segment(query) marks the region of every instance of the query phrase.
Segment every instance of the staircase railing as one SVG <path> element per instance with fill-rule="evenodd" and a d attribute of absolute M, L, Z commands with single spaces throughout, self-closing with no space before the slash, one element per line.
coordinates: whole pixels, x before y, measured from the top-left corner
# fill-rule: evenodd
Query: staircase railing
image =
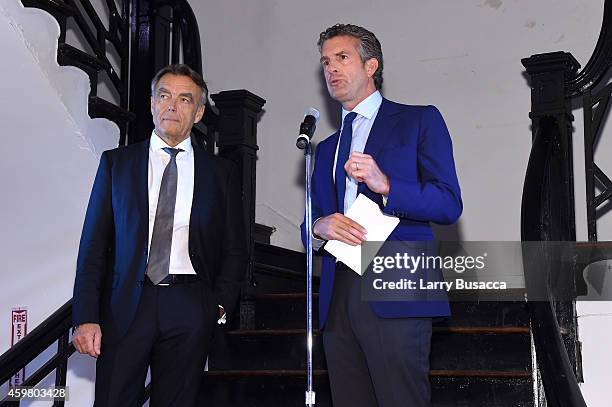
<path fill-rule="evenodd" d="M 573 407 L 586 406 L 577 382 L 582 380 L 582 372 L 575 303 L 564 294 L 555 293 L 549 283 L 551 275 L 569 272 L 558 269 L 550 259 L 550 252 L 546 247 L 546 241 L 575 241 L 574 184 L 572 144 L 572 102 L 581 96 L 584 112 L 585 128 L 584 132 L 587 198 L 587 216 L 589 241 L 597 241 L 597 208 L 612 198 L 612 182 L 594 161 L 594 150 L 606 116 L 612 87 L 600 85 L 612 66 L 612 0 L 606 0 L 601 32 L 593 54 L 583 70 L 578 72 L 580 66 L 571 54 L 562 52 L 535 55 L 522 60 L 531 81 L 531 111 L 533 143 L 523 191 L 521 230 L 522 241 L 543 241 L 537 267 L 526 267 L 525 271 L 528 293 L 530 285 L 547 288 L 549 302 L 529 302 L 536 353 L 548 405 Z M 576 297 L 583 285 L 582 276 L 567 279 L 567 289 Z M 600 187 L 600 195 L 595 194 L 595 185 Z M 582 271 L 583 265 L 575 269 Z"/>
<path fill-rule="evenodd" d="M 21 0 L 24 7 L 33 7 L 45 10 L 55 17 L 60 27 L 60 34 L 58 40 L 58 63 L 63 66 L 68 65 L 78 67 L 88 74 L 90 81 L 90 88 L 88 110 L 91 118 L 105 118 L 116 123 L 120 130 L 121 144 L 125 140 L 128 122 L 136 117 L 128 109 L 129 77 L 128 73 L 129 65 L 130 21 L 128 0 L 120 0 L 120 9 L 114 0 L 101 0 L 108 14 L 105 18 L 98 13 L 91 0 Z M 105 86 L 110 94 L 105 98 L 99 95 L 100 86 Z M 69 30 L 77 36 L 76 40 L 67 36 Z"/>
<path fill-rule="evenodd" d="M 55 386 L 66 386 L 67 364 L 68 358 L 75 352 L 75 348 L 69 341 L 70 330 L 72 325 L 72 300 L 70 300 L 49 317 L 21 340 L 14 345 L 11 349 L 0 356 L 0 384 L 6 382 L 16 373 L 32 361 L 50 346 L 57 341 L 57 352 L 36 371 L 23 382 L 21 386 L 35 386 L 55 370 Z M 19 403 L 11 401 L 7 398 L 0 401 L 0 407 L 8 407 Z M 53 407 L 63 407 L 64 401 L 54 401 Z"/>

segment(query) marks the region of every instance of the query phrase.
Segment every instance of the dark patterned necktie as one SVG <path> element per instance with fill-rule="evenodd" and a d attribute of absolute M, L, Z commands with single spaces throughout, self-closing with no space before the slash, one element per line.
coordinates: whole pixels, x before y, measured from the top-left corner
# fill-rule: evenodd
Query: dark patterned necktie
<path fill-rule="evenodd" d="M 352 123 L 358 114 L 354 112 L 350 112 L 345 116 L 340 137 L 335 172 L 335 180 L 337 196 L 338 208 L 338 213 L 344 213 L 344 201 L 346 186 L 346 173 L 344 169 L 344 165 L 349 157 L 352 139 Z"/>
<path fill-rule="evenodd" d="M 153 230 L 146 273 L 150 280 L 156 285 L 169 275 L 169 266 L 173 229 L 175 207 L 177 188 L 177 169 L 176 158 L 177 154 L 184 150 L 166 147 L 162 149 L 170 155 L 170 160 L 163 172 Z"/>

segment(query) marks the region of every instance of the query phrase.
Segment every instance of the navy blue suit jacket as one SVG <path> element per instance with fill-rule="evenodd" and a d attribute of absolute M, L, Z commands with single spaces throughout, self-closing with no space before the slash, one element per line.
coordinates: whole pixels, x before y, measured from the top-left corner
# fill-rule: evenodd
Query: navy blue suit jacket
<path fill-rule="evenodd" d="M 400 222 L 389 237 L 387 241 L 425 241 L 434 239 L 430 223 L 453 224 L 462 213 L 462 201 L 454 163 L 450 135 L 439 111 L 434 106 L 409 106 L 383 99 L 363 152 L 372 156 L 380 168 L 390 178 L 390 192 L 383 212 L 400 218 Z M 312 177 L 312 208 L 313 220 L 339 211 L 333 177 L 333 165 L 339 134 L 337 132 L 318 144 L 315 154 L 315 165 Z M 379 316 L 385 318 L 446 316 L 450 313 L 447 301 L 371 301 L 372 310 Z M 322 249 L 317 253 L 323 256 L 319 298 L 319 325 L 323 328 L 328 315 L 334 280 L 335 258 Z M 363 182 L 358 185 L 358 193 L 362 193 L 383 207 L 382 196 L 371 191 Z M 304 224 L 302 224 L 302 241 L 306 239 Z"/>
<path fill-rule="evenodd" d="M 140 298 L 147 261 L 149 228 L 148 181 L 149 140 L 104 152 L 101 158 L 88 205 L 79 249 L 73 299 L 73 326 L 85 323 L 100 323 L 104 342 L 116 342 L 125 334 L 135 315 Z M 217 304 L 223 305 L 230 316 L 235 306 L 247 263 L 247 256 L 238 173 L 236 168 L 231 162 L 212 155 L 194 145 L 194 189 L 189 228 L 189 253 L 193 267 L 203 281 L 205 299 L 210 302 L 210 310 L 218 310 Z"/>

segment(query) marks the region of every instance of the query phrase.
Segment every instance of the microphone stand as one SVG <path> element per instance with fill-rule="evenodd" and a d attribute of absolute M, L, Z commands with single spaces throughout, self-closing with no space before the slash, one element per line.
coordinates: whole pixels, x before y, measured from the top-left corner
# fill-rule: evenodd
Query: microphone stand
<path fill-rule="evenodd" d="M 304 149 L 305 163 L 305 213 L 306 245 L 307 271 L 306 281 L 307 285 L 306 296 L 307 305 L 306 309 L 307 325 L 306 329 L 307 341 L 307 389 L 305 393 L 305 406 L 310 407 L 315 406 L 315 393 L 313 390 L 313 371 L 312 362 L 313 340 L 312 311 L 312 270 L 313 266 L 312 233 L 312 214 L 311 191 L 311 173 L 312 145 L 310 141 L 307 137 L 300 137 L 305 142 L 298 144 L 298 148 Z"/>

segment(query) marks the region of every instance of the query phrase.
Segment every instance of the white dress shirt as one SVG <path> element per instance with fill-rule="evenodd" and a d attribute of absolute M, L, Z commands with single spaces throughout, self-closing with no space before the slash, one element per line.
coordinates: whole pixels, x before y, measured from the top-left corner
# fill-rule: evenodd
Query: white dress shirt
<path fill-rule="evenodd" d="M 372 127 L 383 99 L 378 89 L 370 95 L 356 106 L 352 111 L 358 114 L 352 122 L 352 138 L 350 152 L 356 151 L 363 153 Z M 358 182 L 346 175 L 345 180 L 346 186 L 343 206 L 345 213 L 355 200 L 357 196 Z M 337 163 L 337 159 L 340 137 L 338 137 L 338 142 L 336 149 L 334 160 L 334 164 L 332 171 L 332 175 L 335 183 L 335 169 L 338 164 L 344 166 L 345 163 Z M 316 251 L 326 242 L 313 236 L 313 247 Z M 350 112 L 342 108 L 342 126 L 339 134 L 341 134 L 345 116 Z M 314 224 L 318 219 L 313 222 L 313 230 Z"/>
<path fill-rule="evenodd" d="M 177 190 L 169 268 L 169 274 L 196 274 L 190 259 L 188 246 L 189 236 L 189 224 L 193 197 L 194 181 L 194 161 L 193 148 L 189 137 L 175 147 L 183 150 L 176 155 L 177 173 Z M 148 242 L 150 247 L 162 178 L 166 166 L 170 160 L 170 155 L 162 149 L 169 146 L 153 131 L 150 141 L 148 168 L 149 230 Z"/>

